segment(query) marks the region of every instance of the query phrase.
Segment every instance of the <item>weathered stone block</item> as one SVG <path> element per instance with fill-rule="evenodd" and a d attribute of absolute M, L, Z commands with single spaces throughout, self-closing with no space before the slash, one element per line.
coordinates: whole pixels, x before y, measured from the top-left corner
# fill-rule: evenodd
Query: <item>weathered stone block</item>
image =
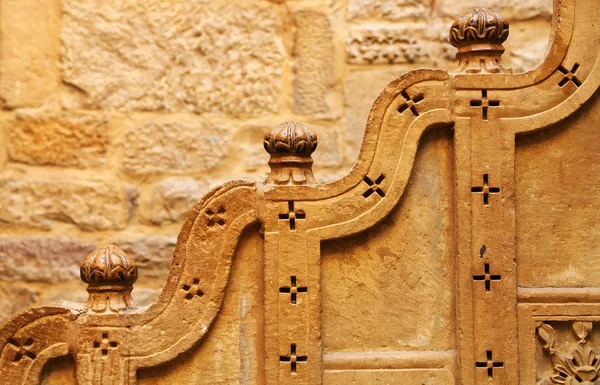
<path fill-rule="evenodd" d="M 203 171 L 215 167 L 228 153 L 229 139 L 226 128 L 203 123 L 150 123 L 132 127 L 125 133 L 124 156 L 121 167 L 130 174 L 143 174 L 190 171 Z"/>
<path fill-rule="evenodd" d="M 2 0 L 0 3 L 2 16 L 0 20 L 0 31 L 2 38 L 0 44 L 0 54 L 2 58 L 0 62 L 0 98 L 6 108 L 31 107 L 39 106 L 56 94 L 59 86 L 59 44 L 58 33 L 60 1 L 32 0 Z"/>
<path fill-rule="evenodd" d="M 542 17 L 550 20 L 552 13 L 552 1 L 544 0 L 509 0 L 505 1 L 489 0 L 464 0 L 459 2 L 455 1 L 445 1 L 440 3 L 439 14 L 446 17 L 454 19 L 457 15 L 461 15 L 472 9 L 479 8 L 488 8 L 492 9 L 500 14 L 511 23 L 516 20 L 526 20 L 538 17 Z"/>
<path fill-rule="evenodd" d="M 318 136 L 318 146 L 315 152 L 313 153 L 314 165 L 315 170 L 318 170 L 322 168 L 332 168 L 339 167 L 343 161 L 343 152 L 339 143 L 340 137 L 338 123 L 332 122 L 329 124 L 309 125 Z"/>
<path fill-rule="evenodd" d="M 348 5 L 348 19 L 353 20 L 368 19 L 372 18 L 381 19 L 388 21 L 397 21 L 407 19 L 425 19 L 429 11 L 429 1 L 421 0 L 349 0 Z"/>
<path fill-rule="evenodd" d="M 108 126 L 105 118 L 92 115 L 82 114 L 59 116 L 55 115 L 19 114 L 13 123 L 8 129 L 8 153 L 12 161 L 38 165 L 48 165 L 86 167 L 102 166 L 106 161 L 106 148 L 108 144 Z"/>
<path fill-rule="evenodd" d="M 6 116 L 6 115 L 0 118 L 0 170 L 4 170 L 6 167 L 8 162 L 7 145 L 7 134 L 5 129 L 2 129 L 8 122 L 12 122 L 12 118 Z"/>
<path fill-rule="evenodd" d="M 10 177 L 0 178 L 0 221 L 9 224 L 35 227 L 48 228 L 53 221 L 77 224 L 84 231 L 92 231 L 124 228 L 126 224 L 128 215 L 124 188 L 119 181 L 64 180 L 20 179 Z"/>
<path fill-rule="evenodd" d="M 352 72 L 347 76 L 345 87 L 346 117 L 346 131 L 344 137 L 348 160 L 353 161 L 357 158 L 364 134 L 368 115 L 373 102 L 383 88 L 402 73 L 401 69 L 392 68 L 384 70 L 379 69 L 373 70 Z"/>
<path fill-rule="evenodd" d="M 155 184 L 142 196 L 141 209 L 141 216 L 150 222 L 158 225 L 173 222 L 179 222 L 185 219 L 192 208 L 202 197 L 209 189 L 209 184 L 206 180 L 198 181 L 188 177 L 174 178 L 166 179 Z"/>
<path fill-rule="evenodd" d="M 16 284 L 13 282 L 0 282 L 0 324 L 7 320 L 16 313 L 22 309 L 33 304 L 36 300 L 36 295 L 31 289 L 24 285 L 20 284 Z"/>
<path fill-rule="evenodd" d="M 505 44 L 507 60 L 507 64 L 516 72 L 524 72 L 533 68 L 541 62 L 548 45 L 548 38 L 551 32 L 551 26 L 549 18 L 546 20 L 539 18 L 532 20 L 512 22 L 511 24 L 510 37 Z"/>
<path fill-rule="evenodd" d="M 328 112 L 327 96 L 333 81 L 334 52 L 333 45 L 333 32 L 327 15 L 318 11 L 302 10 L 294 14 L 296 29 L 294 52 L 294 78 L 293 85 L 294 101 L 293 108 L 295 112 L 306 114 L 321 113 Z"/>
<path fill-rule="evenodd" d="M 264 178 L 268 173 L 269 168 L 268 165 L 269 156 L 265 151 L 263 144 L 265 134 L 272 128 L 271 125 L 275 126 L 277 122 L 265 122 L 263 123 L 253 123 L 244 126 L 237 135 L 240 139 L 240 147 L 239 151 L 243 154 L 243 163 L 245 170 L 263 174 Z"/>
<path fill-rule="evenodd" d="M 419 37 L 423 35 L 423 28 L 412 29 L 400 28 L 356 28 L 351 30 L 347 42 L 347 59 L 350 64 L 393 64 L 416 63 L 429 63 L 429 54 L 427 44 Z"/>
<path fill-rule="evenodd" d="M 72 239 L 59 239 L 45 238 L 26 237 L 22 238 L 0 238 L 0 280 L 15 281 L 19 280 L 30 281 L 55 282 L 79 278 L 79 266 L 86 256 L 95 249 L 95 245 Z"/>
<path fill-rule="evenodd" d="M 150 304 L 157 299 L 161 292 L 161 290 L 152 288 L 136 287 L 132 293 L 134 300 L 138 307 L 146 306 Z"/>
<path fill-rule="evenodd" d="M 176 236 L 158 235 L 153 235 L 149 236 L 143 236 L 131 237 L 119 236 L 114 243 L 120 247 L 137 265 L 141 279 L 150 278 L 157 278 L 166 279 L 172 263 L 176 242 Z M 165 284 L 161 280 L 160 285 Z"/>
<path fill-rule="evenodd" d="M 62 59 L 63 82 L 71 86 L 63 98 L 63 105 L 68 108 L 100 108 L 126 110 L 179 110 L 183 108 L 196 112 L 224 113 L 236 116 L 256 115 L 277 110 L 281 86 L 282 44 L 280 35 L 281 21 L 278 13 L 270 3 L 243 4 L 207 1 L 165 3 L 160 0 L 137 2 L 106 1 L 100 8 L 96 3 L 67 0 L 63 2 L 62 37 L 63 44 Z"/>

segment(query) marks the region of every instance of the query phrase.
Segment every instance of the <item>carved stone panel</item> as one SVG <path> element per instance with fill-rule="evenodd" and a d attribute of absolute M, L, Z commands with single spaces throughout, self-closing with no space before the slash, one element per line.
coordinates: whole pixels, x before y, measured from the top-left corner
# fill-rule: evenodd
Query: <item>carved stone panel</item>
<path fill-rule="evenodd" d="M 325 385 L 370 384 L 553 385 L 600 384 L 600 274 L 596 267 L 600 180 L 598 171 L 600 149 L 598 144 L 600 56 L 600 14 L 597 0 L 556 0 L 554 32 L 545 62 L 530 72 L 515 75 L 501 59 L 509 29 L 508 21 L 490 9 L 474 9 L 449 26 L 450 42 L 457 50 L 457 71 L 415 70 L 395 79 L 380 93 L 371 110 L 359 159 L 349 174 L 337 181 L 319 184 L 313 173 L 313 153 L 319 149 L 316 132 L 300 122 L 285 122 L 266 133 L 263 144 L 270 157 L 271 172 L 263 183 L 232 181 L 209 192 L 192 208 L 179 235 L 169 277 L 159 298 L 148 307 L 138 308 L 131 295 L 138 274 L 136 262 L 116 246 L 101 247 L 83 260 L 81 274 L 90 298 L 84 305 L 62 302 L 31 308 L 0 326 L 0 384 L 72 383 L 81 385 L 190 383 L 203 384 Z M 347 49 L 358 52 L 353 61 L 405 60 L 395 56 L 414 41 L 396 34 L 378 36 L 366 31 L 354 32 Z M 364 51 L 361 41 L 368 41 L 374 52 Z"/>

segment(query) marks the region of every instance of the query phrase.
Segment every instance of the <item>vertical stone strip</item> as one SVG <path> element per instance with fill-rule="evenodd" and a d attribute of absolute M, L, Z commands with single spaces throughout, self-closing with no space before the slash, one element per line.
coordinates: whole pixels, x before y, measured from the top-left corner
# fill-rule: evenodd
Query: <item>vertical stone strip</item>
<path fill-rule="evenodd" d="M 279 336 L 279 316 L 278 312 L 279 306 L 279 280 L 278 276 L 279 266 L 279 236 L 277 232 L 265 232 L 264 243 L 264 277 L 265 283 L 264 292 L 265 300 L 264 330 L 265 336 L 264 340 L 265 348 L 265 379 L 264 383 L 268 385 L 277 385 L 279 374 L 279 362 L 280 358 L 278 352 Z"/>
<path fill-rule="evenodd" d="M 279 300 L 279 349 L 280 355 L 279 384 L 310 384 L 308 373 L 314 357 L 308 356 L 309 342 L 308 334 L 309 322 L 308 317 L 310 304 L 307 295 L 311 288 L 308 283 L 307 259 L 306 244 L 304 237 L 296 231 L 284 231 L 280 233 L 279 244 L 279 285 L 280 289 Z M 284 293 L 289 286 L 291 293 Z M 286 361 L 286 356 L 290 356 L 290 361 Z"/>
<path fill-rule="evenodd" d="M 471 158 L 470 149 L 470 117 L 457 118 L 455 125 L 455 136 L 454 141 L 456 184 L 456 200 L 455 207 L 457 207 L 456 218 L 457 228 L 456 232 L 457 242 L 458 294 L 457 305 L 458 319 L 459 377 L 463 385 L 474 385 L 473 338 L 472 334 L 474 328 L 472 283 L 471 262 L 472 257 L 471 236 L 471 211 L 469 205 L 461 205 L 461 202 L 470 202 L 471 196 L 471 171 L 470 162 Z"/>
<path fill-rule="evenodd" d="M 306 230 L 306 221 L 310 213 L 303 211 L 301 203 L 280 202 L 272 207 L 278 207 L 280 212 L 276 226 L 278 232 L 265 232 L 265 350 L 266 354 L 265 369 L 266 385 L 317 385 L 322 383 L 321 305 L 320 274 L 320 243 L 318 238 Z"/>
<path fill-rule="evenodd" d="M 136 371 L 131 369 L 131 363 L 128 357 L 129 351 L 128 347 L 127 331 L 119 328 L 92 327 L 86 329 L 81 332 L 82 336 L 78 347 L 76 377 L 79 384 L 112 385 L 133 385 L 137 383 L 135 375 Z"/>
<path fill-rule="evenodd" d="M 60 7 L 60 2 L 56 0 L 0 0 L 0 32 L 1 36 L 0 49 L 0 98 L 5 108 L 37 107 L 48 101 L 57 93 L 59 82 L 59 54 L 60 44 L 58 36 Z"/>
<path fill-rule="evenodd" d="M 11 126 L 13 121 L 12 118 L 8 118 L 4 116 L 0 118 L 0 172 L 6 168 L 8 159 L 7 148 L 8 144 L 7 143 L 8 128 Z M 2 60 L 0 57 L 0 62 Z M 0 35 L 0 39 L 2 38 Z"/>
<path fill-rule="evenodd" d="M 516 289 L 514 194 L 514 138 L 507 127 L 503 127 L 499 120 L 484 120 L 478 115 L 469 120 L 463 119 L 457 122 L 456 128 L 458 201 L 470 204 L 458 204 L 459 305 L 461 378 L 464 384 L 518 384 L 518 371 Z"/>
<path fill-rule="evenodd" d="M 514 178 L 514 151 L 509 143 L 514 143 L 514 139 L 505 143 L 499 121 L 484 121 L 474 118 L 471 125 L 471 140 L 472 148 L 471 159 L 472 180 L 471 212 L 472 224 L 471 237 L 472 282 L 474 325 L 474 346 L 475 376 L 476 384 L 490 381 L 495 384 L 511 384 L 518 383 L 515 376 L 518 371 L 516 345 L 516 297 L 514 251 L 510 246 L 515 233 L 514 211 L 509 208 L 512 197 L 508 192 L 513 190 Z M 485 189 L 482 193 L 472 192 L 481 186 Z"/>
<path fill-rule="evenodd" d="M 321 257 L 320 246 L 321 242 L 315 233 L 310 232 L 306 232 L 305 237 L 306 253 L 307 275 L 307 281 L 310 289 L 307 294 L 308 310 L 306 317 L 308 324 L 308 355 L 312 358 L 308 368 L 309 384 L 314 384 L 319 385 L 323 383 L 323 365 L 322 322 L 322 305 L 321 282 Z"/>
<path fill-rule="evenodd" d="M 517 299 L 515 234 L 516 230 L 514 196 L 515 174 L 514 131 L 499 119 L 498 115 L 508 101 L 499 90 L 480 89 L 466 92 L 460 96 L 465 98 L 466 116 L 458 120 L 455 128 L 458 211 L 459 316 L 461 383 L 466 385 L 477 384 L 505 385 L 518 383 Z M 455 72 L 468 74 L 487 73 L 511 73 L 510 69 L 503 67 L 501 56 L 504 51 L 502 44 L 508 36 L 508 23 L 497 13 L 484 9 L 477 9 L 466 13 L 454 22 L 450 31 L 450 43 L 459 49 L 456 56 L 460 64 Z M 478 31 L 494 31 L 493 33 L 479 34 L 470 33 L 475 25 Z"/>
<path fill-rule="evenodd" d="M 312 10 L 298 10 L 294 15 L 296 29 L 294 51 L 293 109 L 294 112 L 303 114 L 326 113 L 330 110 L 327 101 L 327 96 L 332 84 L 334 59 L 333 36 L 329 19 L 325 14 Z"/>

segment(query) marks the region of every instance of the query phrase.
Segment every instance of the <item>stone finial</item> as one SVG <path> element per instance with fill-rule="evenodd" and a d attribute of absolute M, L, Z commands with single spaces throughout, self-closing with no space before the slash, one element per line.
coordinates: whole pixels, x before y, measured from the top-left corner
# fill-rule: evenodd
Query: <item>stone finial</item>
<path fill-rule="evenodd" d="M 453 23 L 450 32 L 450 43 L 459 50 L 455 57 L 460 61 L 456 72 L 469 73 L 511 73 L 512 71 L 504 66 L 501 56 L 504 52 L 503 42 L 507 39 L 509 32 L 509 23 L 497 13 L 488 9 L 477 8 L 466 13 Z"/>
<path fill-rule="evenodd" d="M 271 172 L 265 181 L 268 183 L 282 185 L 299 185 L 315 183 L 315 179 L 312 170 L 313 161 L 311 155 L 317 147 L 317 136 L 308 128 L 302 124 L 297 122 L 287 122 L 279 125 L 266 134 L 264 140 L 264 148 L 271 156 L 269 163 Z"/>
<path fill-rule="evenodd" d="M 135 264 L 119 247 L 112 245 L 108 245 L 97 249 L 85 258 L 81 265 L 80 272 L 80 276 L 83 281 L 88 284 L 87 290 L 89 294 L 87 303 L 87 307 L 93 311 L 98 313 L 111 312 L 119 312 L 128 309 L 135 308 L 135 304 L 131 296 L 131 292 L 133 288 L 133 283 L 138 279 L 138 272 Z"/>

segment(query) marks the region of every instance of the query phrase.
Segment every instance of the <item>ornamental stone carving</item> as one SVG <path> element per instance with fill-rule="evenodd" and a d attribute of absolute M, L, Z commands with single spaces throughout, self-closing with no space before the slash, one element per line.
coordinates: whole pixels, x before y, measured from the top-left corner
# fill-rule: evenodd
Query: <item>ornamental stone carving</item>
<path fill-rule="evenodd" d="M 600 356 L 591 344 L 588 338 L 593 327 L 593 323 L 585 321 L 572 321 L 571 324 L 573 330 L 578 339 L 577 344 L 571 349 L 567 350 L 560 348 L 564 345 L 564 341 L 557 341 L 556 333 L 553 327 L 548 323 L 541 322 L 537 328 L 537 334 L 543 348 L 550 356 L 553 370 L 552 374 L 545 377 L 538 381 L 536 385 L 591 385 L 600 383 Z"/>
<path fill-rule="evenodd" d="M 429 56 L 428 47 L 411 35 L 417 32 L 423 33 L 420 31 L 407 31 L 406 29 L 388 28 L 382 28 L 378 29 L 351 29 L 349 37 L 347 41 L 347 46 L 348 62 L 352 64 L 388 64 L 419 63 Z"/>
<path fill-rule="evenodd" d="M 484 72 L 491 73 L 511 73 L 509 69 L 505 68 L 502 62 L 501 56 L 504 51 L 502 44 L 507 38 L 509 34 L 509 25 L 507 21 L 497 13 L 488 9 L 479 8 L 468 12 L 455 21 L 452 25 L 450 31 L 450 43 L 455 47 L 459 49 L 455 57 L 460 61 L 457 72 L 476 73 Z"/>
<path fill-rule="evenodd" d="M 82 280 L 89 285 L 87 289 L 89 296 L 86 306 L 95 312 L 116 312 L 136 307 L 131 296 L 132 285 L 138 279 L 138 271 L 134 262 L 119 248 L 113 245 L 109 245 L 97 249 L 85 258 L 81 265 L 80 274 Z"/>
<path fill-rule="evenodd" d="M 318 143 L 317 135 L 304 125 L 297 122 L 286 122 L 277 126 L 265 135 L 264 142 L 264 148 L 271 156 L 269 163 L 271 172 L 267 179 L 267 183 L 300 185 L 310 183 L 315 183 L 312 167 L 313 161 L 311 155 L 316 150 Z"/>
<path fill-rule="evenodd" d="M 394 78 L 379 94 L 367 118 L 362 148 L 354 167 L 340 180 L 317 184 L 312 173 L 312 154 L 317 148 L 317 136 L 305 125 L 291 121 L 275 127 L 263 139 L 271 170 L 265 182 L 231 181 L 212 190 L 194 205 L 181 228 L 168 277 L 157 301 L 136 310 L 130 295 L 137 273 L 134 263 L 117 246 L 102 247 L 84 260 L 80 275 L 88 285 L 88 304 L 57 302 L 29 308 L 0 327 L 0 385 L 51 383 L 88 385 L 225 384 L 301 385 L 394 384 L 485 385 L 600 385 L 599 335 L 593 329 L 600 320 L 599 230 L 600 192 L 600 54 L 590 47 L 600 47 L 600 8 L 597 0 L 555 0 L 555 23 L 547 58 L 528 73 L 512 74 L 501 63 L 502 44 L 508 33 L 508 24 L 493 11 L 478 9 L 466 14 L 452 26 L 450 40 L 459 50 L 460 68 L 455 72 L 422 68 Z M 56 372 L 68 380 L 43 378 Z"/>
<path fill-rule="evenodd" d="M 318 143 L 317 136 L 309 128 L 302 124 L 297 122 L 286 122 L 277 126 L 265 135 L 264 144 L 265 150 L 272 155 L 292 153 L 299 154 L 306 154 L 310 155 L 316 150 Z"/>

